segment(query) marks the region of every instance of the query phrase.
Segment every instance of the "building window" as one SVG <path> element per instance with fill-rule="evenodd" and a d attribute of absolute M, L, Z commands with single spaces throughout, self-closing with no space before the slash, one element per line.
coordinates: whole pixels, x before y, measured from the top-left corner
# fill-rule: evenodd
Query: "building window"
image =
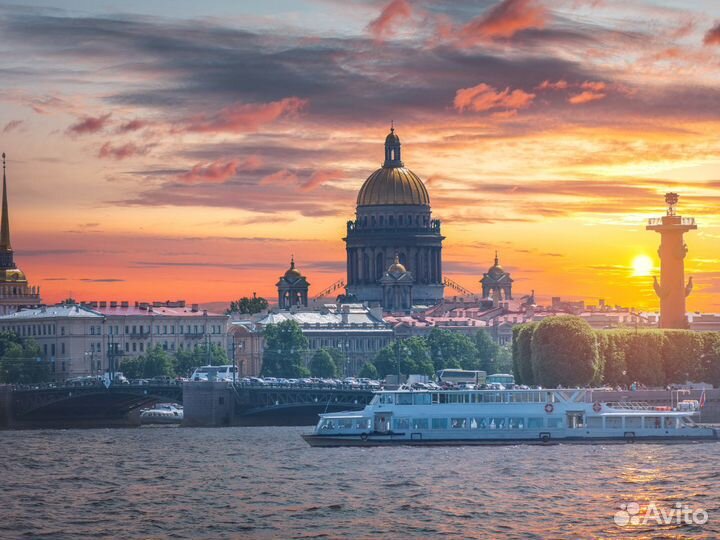
<path fill-rule="evenodd" d="M 128 352 L 129 352 L 129 344 L 127 341 L 125 344 L 125 351 Z"/>
<path fill-rule="evenodd" d="M 63 343 L 65 342 L 61 343 L 61 354 L 64 355 L 65 353 L 65 343 Z"/>
<path fill-rule="evenodd" d="M 132 347 L 133 352 L 137 352 L 137 343 L 133 342 Z"/>
<path fill-rule="evenodd" d="M 139 345 L 140 349 L 140 352 L 143 352 L 144 350 L 144 343 L 140 343 Z"/>

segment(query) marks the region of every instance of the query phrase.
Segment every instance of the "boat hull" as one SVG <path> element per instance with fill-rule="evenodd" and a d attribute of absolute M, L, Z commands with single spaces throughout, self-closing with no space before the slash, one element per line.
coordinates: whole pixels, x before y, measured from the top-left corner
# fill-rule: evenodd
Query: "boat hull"
<path fill-rule="evenodd" d="M 641 436 L 629 438 L 625 437 L 559 437 L 546 439 L 536 438 L 510 438 L 494 439 L 490 438 L 456 439 L 430 439 L 410 438 L 388 435 L 369 435 L 365 437 L 354 435 L 350 436 L 303 434 L 303 438 L 311 447 L 370 447 L 393 446 L 496 446 L 519 445 L 539 445 L 543 446 L 563 444 L 621 444 L 644 443 L 667 444 L 681 444 L 703 442 L 715 442 L 719 441 L 717 431 L 709 434 L 690 436 Z"/>

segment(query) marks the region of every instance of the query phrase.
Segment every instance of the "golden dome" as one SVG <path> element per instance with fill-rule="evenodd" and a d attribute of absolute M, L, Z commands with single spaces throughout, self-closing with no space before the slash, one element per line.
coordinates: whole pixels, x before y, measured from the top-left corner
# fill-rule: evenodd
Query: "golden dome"
<path fill-rule="evenodd" d="M 4 269 L 0 270 L 0 282 L 4 283 L 23 282 L 27 282 L 27 279 L 25 275 L 20 269 L 14 268 Z"/>
<path fill-rule="evenodd" d="M 406 268 L 399 262 L 399 258 L 396 254 L 393 264 L 388 268 L 388 273 L 403 273 L 407 272 Z"/>
<path fill-rule="evenodd" d="M 284 277 L 287 278 L 298 278 L 302 277 L 302 275 L 299 270 L 295 268 L 294 258 L 295 257 L 291 258 L 291 264 L 289 269 L 285 272 Z"/>
<path fill-rule="evenodd" d="M 357 206 L 382 205 L 430 205 L 429 195 L 423 183 L 417 175 L 405 167 L 384 167 L 371 174 L 360 189 L 357 201 Z"/>

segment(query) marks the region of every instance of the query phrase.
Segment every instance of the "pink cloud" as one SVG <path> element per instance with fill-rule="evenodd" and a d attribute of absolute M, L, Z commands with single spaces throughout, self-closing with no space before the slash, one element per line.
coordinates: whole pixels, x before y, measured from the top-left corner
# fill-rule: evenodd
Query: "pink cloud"
<path fill-rule="evenodd" d="M 118 126 L 117 131 L 119 133 L 125 133 L 139 130 L 149 125 L 149 122 L 139 119 L 135 119 Z"/>
<path fill-rule="evenodd" d="M 460 112 L 467 109 L 479 112 L 488 111 L 494 109 L 520 109 L 528 107 L 533 101 L 535 94 L 526 93 L 523 90 L 517 89 L 510 91 L 509 87 L 502 91 L 497 91 L 492 87 L 484 83 L 482 83 L 473 87 L 460 89 L 456 93 L 453 106 Z"/>
<path fill-rule="evenodd" d="M 293 184 L 297 183 L 299 179 L 296 174 L 286 169 L 283 169 L 264 177 L 259 181 L 260 185 L 285 184 Z"/>
<path fill-rule="evenodd" d="M 2 133 L 9 133 L 22 125 L 23 121 L 21 120 L 12 120 L 8 122 L 7 122 L 4 127 L 2 131 L 4 132 Z"/>
<path fill-rule="evenodd" d="M 594 101 L 600 100 L 606 97 L 606 94 L 587 90 L 572 96 L 568 98 L 568 102 L 573 105 L 578 105 L 588 103 Z"/>
<path fill-rule="evenodd" d="M 187 183 L 222 183 L 233 177 L 242 170 L 248 171 L 258 169 L 262 164 L 262 160 L 257 156 L 251 156 L 244 160 L 220 160 L 209 163 L 200 163 L 195 165 L 188 171 L 182 175 L 178 176 L 178 180 Z"/>
<path fill-rule="evenodd" d="M 510 38 L 520 31 L 532 28 L 544 28 L 547 17 L 546 9 L 535 0 L 504 0 L 499 4 L 492 8 L 485 14 L 471 21 L 461 29 L 461 37 L 469 44 L 496 39 Z"/>
<path fill-rule="evenodd" d="M 381 39 L 385 38 L 392 26 L 398 19 L 407 18 L 412 15 L 412 9 L 407 0 L 393 0 L 384 8 L 378 17 L 369 23 L 367 29 L 375 39 Z"/>
<path fill-rule="evenodd" d="M 536 89 L 543 90 L 563 90 L 567 89 L 569 85 L 568 85 L 567 81 L 563 80 L 559 80 L 556 82 L 551 82 L 548 80 L 544 80 Z"/>
<path fill-rule="evenodd" d="M 181 130 L 193 132 L 223 132 L 242 133 L 256 130 L 262 125 L 270 123 L 285 115 L 291 115 L 297 113 L 307 105 L 308 101 L 295 97 L 289 97 L 278 101 L 261 104 L 244 104 L 240 103 L 227 107 L 212 115 L 200 115 L 190 118 Z"/>
<path fill-rule="evenodd" d="M 342 171 L 333 169 L 324 171 L 320 170 L 314 172 L 307 181 L 303 182 L 300 187 L 301 191 L 311 191 L 328 181 L 341 178 L 343 174 Z"/>
<path fill-rule="evenodd" d="M 133 142 L 118 146 L 113 146 L 109 141 L 103 144 L 98 153 L 98 157 L 103 158 L 110 158 L 120 160 L 137 155 L 143 155 L 147 153 L 149 149 L 148 147 L 138 147 Z"/>
<path fill-rule="evenodd" d="M 715 26 L 708 30 L 704 37 L 703 41 L 705 45 L 720 45 L 720 21 Z"/>
<path fill-rule="evenodd" d="M 95 133 L 102 130 L 108 123 L 112 113 L 110 113 L 96 117 L 86 117 L 68 127 L 67 133 L 75 135 L 79 135 Z"/>

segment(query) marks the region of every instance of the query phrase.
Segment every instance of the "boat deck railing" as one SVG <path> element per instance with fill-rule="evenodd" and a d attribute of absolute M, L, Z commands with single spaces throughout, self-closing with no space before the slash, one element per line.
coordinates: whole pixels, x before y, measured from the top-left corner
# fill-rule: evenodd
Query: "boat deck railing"
<path fill-rule="evenodd" d="M 615 409 L 628 410 L 653 410 L 656 408 L 647 402 L 639 401 L 617 401 L 615 402 L 607 402 L 606 405 L 611 408 Z"/>

